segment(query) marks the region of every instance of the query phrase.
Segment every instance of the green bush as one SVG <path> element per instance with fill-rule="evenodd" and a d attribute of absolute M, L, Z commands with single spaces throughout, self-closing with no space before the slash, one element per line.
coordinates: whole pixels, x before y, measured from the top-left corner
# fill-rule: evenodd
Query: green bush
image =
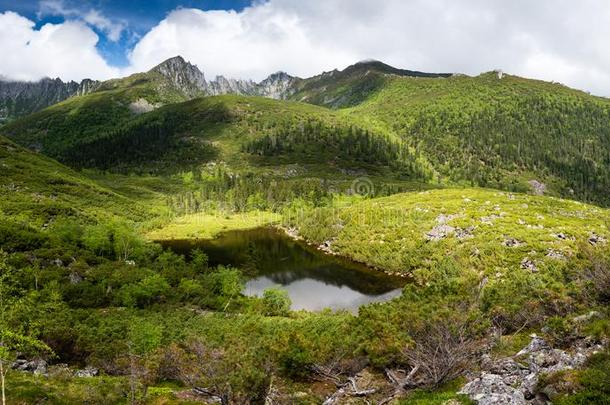
<path fill-rule="evenodd" d="M 287 291 L 280 288 L 269 288 L 264 291 L 262 300 L 263 302 L 264 314 L 267 316 L 286 316 L 290 314 L 291 301 L 288 295 Z"/>

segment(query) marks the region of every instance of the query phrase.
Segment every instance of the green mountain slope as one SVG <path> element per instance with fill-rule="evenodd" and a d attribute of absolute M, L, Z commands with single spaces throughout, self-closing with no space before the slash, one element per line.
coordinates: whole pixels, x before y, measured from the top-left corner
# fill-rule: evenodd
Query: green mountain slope
<path fill-rule="evenodd" d="M 371 94 L 383 87 L 387 80 L 394 76 L 417 78 L 437 78 L 450 77 L 452 74 L 442 73 L 428 73 L 399 69 L 393 67 L 378 61 L 363 61 L 350 66 L 341 71 L 335 70 L 328 72 L 303 80 L 296 84 L 296 90 L 289 99 L 336 108 L 341 108 L 356 105 L 367 99 Z"/>
<path fill-rule="evenodd" d="M 237 169 L 280 167 L 295 164 L 312 166 L 311 170 L 317 170 L 320 165 L 337 173 L 347 170 L 366 169 L 372 173 L 379 172 L 388 176 L 425 181 L 433 176 L 425 160 L 418 157 L 401 139 L 382 131 L 374 131 L 363 122 L 345 117 L 330 110 L 312 105 L 254 97 L 232 96 L 205 97 L 181 103 L 171 104 L 142 115 L 130 113 L 115 97 L 128 97 L 133 91 L 141 95 L 142 88 L 129 86 L 120 90 L 104 91 L 67 101 L 34 115 L 7 125 L 1 131 L 24 145 L 38 144 L 44 153 L 74 167 L 164 173 L 186 170 L 211 161 L 222 161 Z"/>
<path fill-rule="evenodd" d="M 70 166 L 127 172 L 170 173 L 192 169 L 203 164 L 225 162 L 235 169 L 285 168 L 294 164 L 305 166 L 313 177 L 354 173 L 414 181 L 424 184 L 481 186 L 516 191 L 529 191 L 532 184 L 544 183 L 547 193 L 610 205 L 610 101 L 554 84 L 493 73 L 472 77 L 398 70 L 380 62 L 363 62 L 345 69 L 294 82 L 293 102 L 241 96 L 220 96 L 184 101 L 194 96 L 156 71 L 107 82 L 96 93 L 71 99 L 4 126 L 0 133 L 25 146 L 33 148 Z M 203 77 L 189 71 L 197 81 Z"/>
<path fill-rule="evenodd" d="M 366 117 L 400 136 L 432 163 L 433 167 L 449 182 L 516 190 L 527 190 L 527 181 L 536 179 L 547 184 L 550 192 L 608 205 L 610 200 L 610 100 L 599 98 L 555 84 L 525 79 L 506 75 L 501 79 L 493 72 L 476 77 L 459 76 L 443 79 L 404 78 L 394 77 L 386 80 L 385 85 L 357 106 L 343 111 L 351 117 Z"/>
<path fill-rule="evenodd" d="M 7 220 L 22 222 L 24 226 L 45 227 L 57 218 L 72 218 L 91 223 L 111 220 L 115 218 L 129 218 L 134 221 L 141 221 L 152 217 L 149 208 L 107 188 L 103 187 L 84 176 L 46 157 L 27 150 L 0 136 L 0 216 Z"/>

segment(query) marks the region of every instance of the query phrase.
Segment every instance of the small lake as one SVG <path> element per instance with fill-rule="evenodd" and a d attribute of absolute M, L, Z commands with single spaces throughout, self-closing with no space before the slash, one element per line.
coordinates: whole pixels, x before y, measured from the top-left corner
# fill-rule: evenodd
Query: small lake
<path fill-rule="evenodd" d="M 171 240 L 158 242 L 165 247 L 188 257 L 190 251 L 196 248 L 200 249 L 208 255 L 210 265 L 229 265 L 241 269 L 247 278 L 244 294 L 251 296 L 261 296 L 265 289 L 278 286 L 287 291 L 292 302 L 292 309 L 316 311 L 326 308 L 336 309 L 345 309 L 355 312 L 361 305 L 389 300 L 400 295 L 402 286 L 406 284 L 405 279 L 389 276 L 384 273 L 345 259 L 326 254 L 302 242 L 293 240 L 274 228 L 259 228 L 251 230 L 226 232 L 211 240 Z"/>

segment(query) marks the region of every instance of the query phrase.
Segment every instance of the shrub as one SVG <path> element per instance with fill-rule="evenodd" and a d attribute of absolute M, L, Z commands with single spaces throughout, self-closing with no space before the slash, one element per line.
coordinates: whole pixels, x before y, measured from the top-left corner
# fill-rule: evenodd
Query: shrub
<path fill-rule="evenodd" d="M 272 288 L 264 290 L 263 298 L 264 314 L 267 316 L 286 316 L 290 314 L 291 301 L 286 291 L 279 288 Z"/>

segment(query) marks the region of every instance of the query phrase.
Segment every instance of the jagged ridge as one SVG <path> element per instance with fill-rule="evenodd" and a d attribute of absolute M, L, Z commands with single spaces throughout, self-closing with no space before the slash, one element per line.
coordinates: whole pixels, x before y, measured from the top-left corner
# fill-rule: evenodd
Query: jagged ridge
<path fill-rule="evenodd" d="M 98 88 L 101 82 L 89 79 L 84 79 L 79 83 L 74 81 L 64 82 L 60 79 L 45 78 L 36 82 L 4 81 L 0 80 L 0 122 L 20 116 L 26 115 L 42 109 L 76 95 L 83 95 L 91 92 Z"/>

